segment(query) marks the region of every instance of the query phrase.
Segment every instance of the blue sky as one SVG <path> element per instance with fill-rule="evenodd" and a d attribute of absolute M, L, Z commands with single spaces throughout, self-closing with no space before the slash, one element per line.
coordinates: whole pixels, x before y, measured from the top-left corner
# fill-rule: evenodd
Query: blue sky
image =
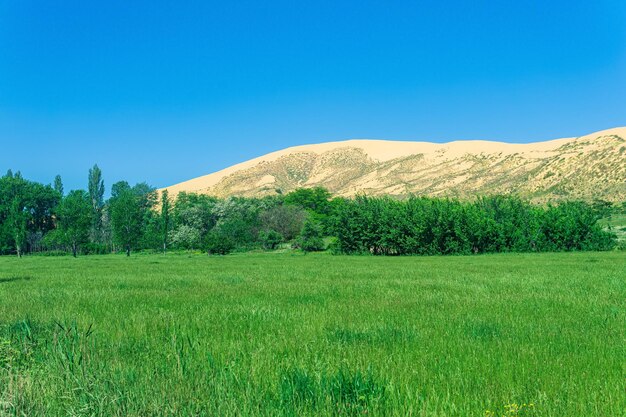
<path fill-rule="evenodd" d="M 265 153 L 294 145 L 355 138 L 446 141 L 461 139 L 484 139 L 523 142 L 578 135 L 626 124 L 626 4 L 623 0 L 525 1 L 239 1 L 62 1 L 0 0 L 0 171 L 20 169 L 26 177 L 48 183 L 59 172 L 67 189 L 85 187 L 88 168 L 96 161 L 102 168 L 108 189 L 115 180 L 144 181 L 160 187 L 205 174 Z"/>

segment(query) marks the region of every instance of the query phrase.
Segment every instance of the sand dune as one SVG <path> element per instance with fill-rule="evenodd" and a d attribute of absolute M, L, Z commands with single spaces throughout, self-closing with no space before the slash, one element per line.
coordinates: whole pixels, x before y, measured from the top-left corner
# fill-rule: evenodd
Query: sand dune
<path fill-rule="evenodd" d="M 476 140 L 441 143 L 357 139 L 291 147 L 264 155 L 208 175 L 167 187 L 172 196 L 180 192 L 196 192 L 220 196 L 256 196 L 290 191 L 298 187 L 325 186 L 335 194 L 349 196 L 361 192 L 377 195 L 384 194 L 400 195 L 409 193 L 463 197 L 489 193 L 515 193 L 535 200 L 552 200 L 566 198 L 601 198 L 617 201 L 626 197 L 626 127 L 601 131 L 576 138 L 567 138 L 523 144 Z"/>

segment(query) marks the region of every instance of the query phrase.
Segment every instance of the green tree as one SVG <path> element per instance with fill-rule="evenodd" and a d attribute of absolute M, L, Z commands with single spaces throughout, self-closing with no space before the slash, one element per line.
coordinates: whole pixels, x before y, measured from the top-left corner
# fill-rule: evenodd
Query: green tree
<path fill-rule="evenodd" d="M 195 249 L 200 247 L 201 241 L 201 237 L 200 232 L 198 229 L 188 225 L 183 224 L 170 232 L 169 238 L 174 246 L 179 248 L 186 249 Z"/>
<path fill-rule="evenodd" d="M 297 237 L 300 232 L 307 217 L 307 212 L 303 209 L 297 206 L 291 205 L 278 205 L 260 213 L 260 218 L 261 228 L 266 231 L 274 230 L 284 237 L 285 240 L 289 241 Z"/>
<path fill-rule="evenodd" d="M 161 228 L 161 232 L 163 248 L 164 255 L 167 251 L 168 236 L 170 227 L 170 217 L 171 207 L 169 198 L 168 194 L 168 190 L 163 190 L 161 197 L 161 214 L 160 218 Z"/>
<path fill-rule="evenodd" d="M 73 256 L 76 257 L 81 244 L 88 242 L 91 223 L 91 217 L 92 209 L 90 197 L 84 190 L 73 190 L 66 197 L 62 199 L 57 209 L 57 232 L 61 242 L 71 247 Z"/>
<path fill-rule="evenodd" d="M 320 251 L 324 249 L 323 235 L 321 225 L 315 219 L 308 219 L 304 224 L 303 228 L 296 242 L 297 247 L 298 247 L 306 253 L 316 251 Z"/>
<path fill-rule="evenodd" d="M 177 197 L 174 205 L 171 211 L 171 222 L 169 235 L 172 239 L 172 245 L 185 249 L 196 248 L 205 240 L 207 235 L 216 223 L 217 219 L 214 208 L 218 200 L 213 197 L 191 193 L 187 193 L 181 192 Z M 185 243 L 185 237 L 192 237 L 193 241 Z M 179 230 L 184 226 L 184 230 Z M 194 238 L 198 235 L 198 239 Z"/>
<path fill-rule="evenodd" d="M 274 230 L 269 230 L 265 231 L 261 231 L 259 234 L 259 240 L 264 249 L 269 250 L 274 250 L 282 243 L 284 239 L 282 235 L 278 232 Z"/>
<path fill-rule="evenodd" d="M 20 257 L 26 252 L 36 247 L 46 233 L 54 227 L 53 220 L 53 210 L 59 200 L 59 194 L 53 190 L 51 186 L 25 180 L 19 172 L 14 175 L 6 175 L 0 179 L 0 251 L 4 253 L 15 253 Z"/>
<path fill-rule="evenodd" d="M 53 186 L 54 190 L 58 192 L 62 198 L 64 194 L 64 189 L 61 177 L 60 175 L 56 175 L 54 179 L 54 183 Z"/>
<path fill-rule="evenodd" d="M 155 193 L 153 188 L 144 183 L 138 184 L 131 188 L 126 181 L 122 181 L 115 184 L 112 188 L 112 196 L 109 202 L 113 235 L 116 243 L 123 248 L 128 256 L 130 256 L 131 251 L 137 248 L 142 238 L 147 220 L 151 214 L 153 206 L 155 202 Z"/>
<path fill-rule="evenodd" d="M 302 208 L 321 215 L 325 215 L 329 214 L 330 206 L 330 201 L 331 195 L 328 190 L 321 187 L 315 187 L 313 188 L 300 188 L 286 195 L 285 200 L 286 204 L 298 206 Z"/>
<path fill-rule="evenodd" d="M 214 230 L 225 236 L 239 248 L 250 248 L 254 246 L 257 240 L 259 229 L 259 214 L 262 208 L 260 203 L 264 200 L 245 198 L 229 198 L 217 203 L 214 208 L 214 214 L 217 220 Z"/>
<path fill-rule="evenodd" d="M 88 191 L 91 203 L 92 211 L 92 216 L 91 237 L 94 242 L 100 241 L 102 236 L 102 212 L 104 204 L 104 193 L 105 191 L 104 182 L 102 178 L 102 172 L 96 163 L 89 171 L 88 178 Z"/>
<path fill-rule="evenodd" d="M 16 196 L 11 200 L 6 223 L 9 229 L 16 251 L 18 258 L 21 258 L 26 239 L 28 213 L 25 209 L 23 200 L 21 196 Z"/>
<path fill-rule="evenodd" d="M 207 234 L 206 241 L 206 250 L 209 255 L 213 254 L 224 255 L 229 253 L 233 251 L 236 246 L 236 242 L 232 238 L 230 234 L 218 228 L 216 228 Z"/>

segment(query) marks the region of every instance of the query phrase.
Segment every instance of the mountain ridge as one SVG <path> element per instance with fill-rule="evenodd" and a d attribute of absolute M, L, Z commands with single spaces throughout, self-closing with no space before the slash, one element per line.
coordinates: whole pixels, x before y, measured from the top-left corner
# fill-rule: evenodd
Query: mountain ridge
<path fill-rule="evenodd" d="M 477 140 L 441 143 L 356 139 L 290 147 L 251 159 L 216 172 L 164 188 L 173 196 L 183 191 L 214 195 L 219 197 L 240 196 L 260 196 L 288 192 L 300 187 L 323 186 L 335 195 L 350 196 L 357 194 L 401 196 L 411 194 L 465 198 L 489 194 L 514 194 L 538 202 L 572 199 L 620 201 L 626 200 L 626 127 L 617 127 L 578 137 L 557 139 L 524 144 Z"/>

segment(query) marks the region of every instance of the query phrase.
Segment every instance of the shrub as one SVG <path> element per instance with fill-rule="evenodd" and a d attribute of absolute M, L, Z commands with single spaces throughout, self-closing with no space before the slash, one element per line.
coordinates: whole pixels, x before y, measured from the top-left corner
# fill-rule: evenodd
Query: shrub
<path fill-rule="evenodd" d="M 324 244 L 321 226 L 317 221 L 310 219 L 305 222 L 301 233 L 296 242 L 296 247 L 306 252 L 320 251 L 324 250 Z"/>
<path fill-rule="evenodd" d="M 259 240 L 264 249 L 269 250 L 275 250 L 283 240 L 283 236 L 280 233 L 273 230 L 269 230 L 267 231 L 261 231 L 259 234 Z"/>
<path fill-rule="evenodd" d="M 208 254 L 214 254 L 223 255 L 227 254 L 231 252 L 235 249 L 235 243 L 229 236 L 219 232 L 220 231 L 212 230 L 207 236 L 206 243 L 205 247 Z"/>
<path fill-rule="evenodd" d="M 199 230 L 197 228 L 183 224 L 174 230 L 170 232 L 169 237 L 172 244 L 175 247 L 183 249 L 193 249 L 199 247 L 201 235 Z"/>

